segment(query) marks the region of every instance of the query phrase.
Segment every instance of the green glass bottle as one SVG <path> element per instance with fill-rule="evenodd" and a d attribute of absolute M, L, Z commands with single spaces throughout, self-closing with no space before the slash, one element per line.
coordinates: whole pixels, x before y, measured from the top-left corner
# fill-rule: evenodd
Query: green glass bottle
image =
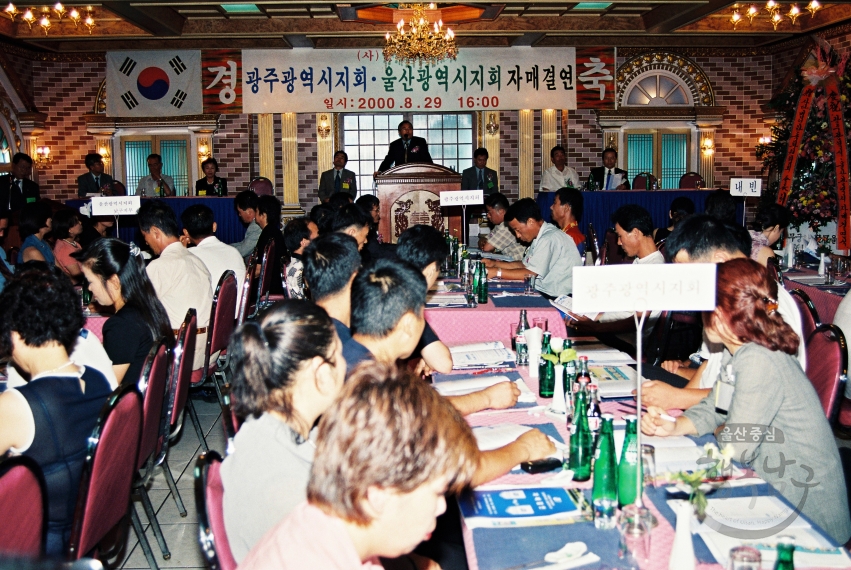
<path fill-rule="evenodd" d="M 587 481 L 591 476 L 591 467 L 593 439 L 588 425 L 587 410 L 587 396 L 581 389 L 577 395 L 574 414 L 574 425 L 570 436 L 569 457 L 568 468 L 574 471 L 573 480 L 578 482 Z"/>
<path fill-rule="evenodd" d="M 477 300 L 479 285 L 480 278 L 481 274 L 480 267 L 483 263 L 482 261 L 478 261 L 473 269 L 471 278 L 472 280 L 471 290 L 471 295 L 474 300 Z M 472 301 L 468 299 L 468 302 L 472 302 Z"/>
<path fill-rule="evenodd" d="M 794 566 L 793 555 L 795 547 L 792 537 L 784 536 L 777 538 L 777 559 L 773 570 L 794 570 Z"/>
<path fill-rule="evenodd" d="M 603 414 L 599 439 L 595 454 L 595 460 L 593 472 L 593 479 L 592 502 L 594 510 L 596 528 L 610 529 L 615 527 L 615 512 L 617 505 L 618 490 L 617 485 L 617 469 L 613 431 L 613 416 L 609 414 Z"/>
<path fill-rule="evenodd" d="M 637 443 L 637 417 L 633 415 L 628 415 L 623 418 L 627 421 L 626 433 L 617 475 L 618 485 L 618 501 L 620 507 L 632 504 L 636 501 L 637 495 L 636 481 L 642 479 L 642 475 Z"/>
<path fill-rule="evenodd" d="M 86 279 L 82 279 L 82 300 L 83 308 L 85 309 L 92 303 L 93 295 L 89 287 L 88 281 Z"/>
<path fill-rule="evenodd" d="M 488 301 L 488 278 L 487 269 L 482 262 L 480 265 L 480 270 L 481 272 L 479 280 L 479 286 L 477 292 L 477 302 L 480 304 L 486 304 Z"/>

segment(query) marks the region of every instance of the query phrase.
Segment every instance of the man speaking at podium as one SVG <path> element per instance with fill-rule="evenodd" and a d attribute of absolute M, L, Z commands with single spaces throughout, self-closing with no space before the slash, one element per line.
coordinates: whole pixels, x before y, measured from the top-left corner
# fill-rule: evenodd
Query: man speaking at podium
<path fill-rule="evenodd" d="M 421 163 L 434 164 L 429 152 L 427 143 L 424 138 L 413 136 L 413 126 L 410 121 L 404 120 L 398 125 L 398 132 L 401 138 L 390 143 L 389 150 L 387 155 L 380 165 L 378 171 L 374 173 L 374 176 L 387 170 L 392 167 L 408 163 Z"/>

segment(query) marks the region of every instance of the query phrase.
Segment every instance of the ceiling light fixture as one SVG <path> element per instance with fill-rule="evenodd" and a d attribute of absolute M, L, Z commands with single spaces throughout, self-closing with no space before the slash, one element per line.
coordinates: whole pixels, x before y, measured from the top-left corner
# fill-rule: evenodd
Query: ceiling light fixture
<path fill-rule="evenodd" d="M 19 13 L 16 7 L 12 3 L 8 3 L 10 4 L 5 8 L 4 13 L 9 16 L 12 21 L 14 21 L 16 17 Z"/>
<path fill-rule="evenodd" d="M 385 60 L 388 62 L 394 59 L 400 64 L 418 63 L 421 68 L 424 61 L 433 65 L 445 59 L 457 59 L 457 48 L 452 30 L 447 28 L 444 33 L 442 18 L 435 22 L 430 22 L 425 14 L 426 6 L 422 4 L 399 4 L 399 10 L 412 10 L 413 14 L 406 27 L 404 19 L 400 19 L 394 34 L 388 32 L 385 37 L 386 43 L 383 51 Z M 429 4 L 427 8 L 431 11 L 437 10 L 435 4 Z"/>
<path fill-rule="evenodd" d="M 54 23 L 51 19 L 51 10 L 60 25 L 63 18 L 67 16 L 77 28 L 82 18 L 81 9 L 73 8 L 67 11 L 61 2 L 57 2 L 52 8 L 45 6 L 41 7 L 41 16 L 39 17 L 34 13 L 32 7 L 26 10 L 20 18 L 27 23 L 30 29 L 37 23 L 47 36 Z M 87 15 L 83 21 L 91 34 L 96 24 L 92 15 L 93 9 L 91 5 L 85 8 Z M 14 22 L 16 17 L 20 14 L 17 8 L 13 3 L 9 3 L 3 11 Z"/>
<path fill-rule="evenodd" d="M 797 18 L 801 16 L 802 13 L 797 4 L 793 4 L 790 8 L 787 14 L 793 25 L 795 25 Z"/>
<path fill-rule="evenodd" d="M 807 6 L 806 7 L 809 12 L 810 12 L 811 16 L 811 18 L 815 16 L 815 14 L 821 7 L 820 3 L 816 0 L 811 0 Z"/>

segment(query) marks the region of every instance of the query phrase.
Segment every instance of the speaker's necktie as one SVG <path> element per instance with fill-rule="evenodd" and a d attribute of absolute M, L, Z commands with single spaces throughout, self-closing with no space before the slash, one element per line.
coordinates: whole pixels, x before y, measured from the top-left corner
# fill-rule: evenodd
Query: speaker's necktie
<path fill-rule="evenodd" d="M 335 184 L 335 192 L 340 192 L 341 190 L 341 183 L 340 170 L 336 171 Z"/>
<path fill-rule="evenodd" d="M 605 190 L 609 190 L 612 174 L 612 170 L 608 168 L 608 172 L 606 180 Z"/>
<path fill-rule="evenodd" d="M 479 169 L 478 174 L 478 189 L 484 189 L 483 171 Z"/>
<path fill-rule="evenodd" d="M 100 177 L 98 176 L 95 177 L 96 188 L 99 189 L 100 189 Z"/>

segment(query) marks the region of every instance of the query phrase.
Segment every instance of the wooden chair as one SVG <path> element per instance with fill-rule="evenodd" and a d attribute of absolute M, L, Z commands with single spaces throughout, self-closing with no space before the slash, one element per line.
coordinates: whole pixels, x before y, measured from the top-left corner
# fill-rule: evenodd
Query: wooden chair
<path fill-rule="evenodd" d="M 705 186 L 703 177 L 698 172 L 688 172 L 681 176 L 678 186 L 679 189 L 699 189 Z"/>
<path fill-rule="evenodd" d="M 648 190 L 653 188 L 653 184 L 657 182 L 657 178 L 652 173 L 642 172 L 635 176 L 633 180 L 632 189 L 635 190 Z"/>
<path fill-rule="evenodd" d="M 142 423 L 142 399 L 135 384 L 127 383 L 120 386 L 111 394 L 100 415 L 89 441 L 87 455 L 82 472 L 67 560 L 77 560 L 95 550 L 98 544 L 127 514 L 140 439 Z"/>
<path fill-rule="evenodd" d="M 841 330 L 838 326 L 830 324 L 820 324 L 808 338 L 806 345 L 807 355 L 807 376 L 816 390 L 828 421 L 833 423 L 838 413 L 838 406 L 847 377 L 848 365 L 848 352 L 846 340 Z"/>
<path fill-rule="evenodd" d="M 0 520 L 4 521 L 0 526 L 0 557 L 23 557 L 35 559 L 43 555 L 46 535 L 48 514 L 47 509 L 47 492 L 41 468 L 33 459 L 27 456 L 13 456 L 0 461 Z"/>
<path fill-rule="evenodd" d="M 197 461 L 194 472 L 195 482 L 195 495 L 199 524 L 199 541 L 202 553 L 210 570 L 235 570 L 237 565 L 229 545 L 224 522 L 223 509 L 223 488 L 220 471 L 222 457 L 213 450 L 200 456 Z"/>

